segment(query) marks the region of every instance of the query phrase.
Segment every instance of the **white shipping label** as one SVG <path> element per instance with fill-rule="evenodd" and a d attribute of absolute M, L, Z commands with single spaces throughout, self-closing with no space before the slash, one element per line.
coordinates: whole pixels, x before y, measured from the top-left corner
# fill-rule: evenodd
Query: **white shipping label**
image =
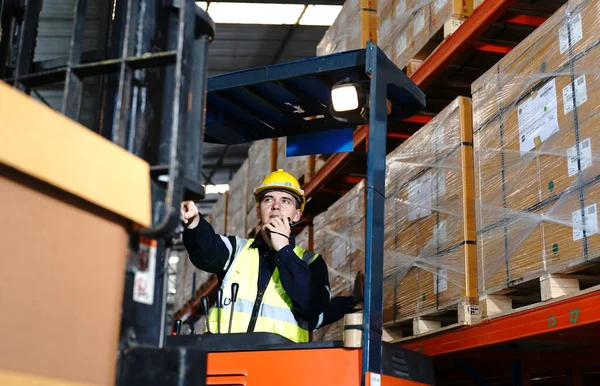
<path fill-rule="evenodd" d="M 406 47 L 406 43 L 407 39 L 406 38 L 406 34 L 402 34 L 398 40 L 396 50 L 397 57 L 398 56 L 404 51 Z"/>
<path fill-rule="evenodd" d="M 568 25 L 564 24 L 559 30 L 559 41 L 560 53 L 562 54 L 568 50 L 569 46 Z"/>
<path fill-rule="evenodd" d="M 592 159 L 591 142 L 590 138 L 585 138 L 579 145 L 581 169 L 582 171 L 586 169 L 592 165 Z M 568 176 L 570 177 L 578 173 L 578 166 L 577 159 L 578 161 L 577 147 L 573 146 L 567 150 L 568 172 Z"/>
<path fill-rule="evenodd" d="M 442 268 L 444 269 L 438 269 L 437 275 L 435 276 L 434 281 L 434 293 L 439 293 L 444 291 L 448 289 L 447 272 L 447 268 Z"/>
<path fill-rule="evenodd" d="M 570 26 L 571 40 L 573 46 L 578 42 L 583 39 L 582 19 L 581 14 L 582 13 L 577 13 L 579 14 L 574 15 L 570 21 L 569 26 Z"/>
<path fill-rule="evenodd" d="M 416 15 L 413 24 L 413 36 L 416 36 L 425 26 L 425 14 L 424 9 L 421 9 Z"/>
<path fill-rule="evenodd" d="M 581 106 L 583 103 L 587 102 L 587 93 L 586 80 L 585 75 L 583 75 L 576 79 L 575 80 L 575 98 L 577 102 L 577 107 Z M 571 83 L 563 88 L 563 97 L 564 113 L 565 115 L 572 111 L 574 107 L 573 102 L 573 90 L 572 83 Z"/>
<path fill-rule="evenodd" d="M 433 234 L 434 240 L 436 244 L 438 247 L 442 244 L 447 240 L 447 231 L 446 222 L 445 220 L 437 224 L 435 224 L 433 228 Z"/>
<path fill-rule="evenodd" d="M 583 238 L 584 228 L 585 227 L 586 235 L 588 236 L 593 235 L 598 233 L 597 207 L 597 203 L 592 205 L 588 206 L 584 209 L 584 214 L 583 216 L 580 210 L 575 211 L 572 213 L 573 231 L 573 240 L 579 240 Z M 584 218 L 585 220 L 585 226 L 584 224 Z"/>
<path fill-rule="evenodd" d="M 409 187 L 408 198 L 409 202 L 408 209 L 409 222 L 419 218 L 427 216 L 431 214 L 431 205 L 432 191 L 431 187 L 432 183 L 430 175 L 426 175 L 417 180 L 410 183 Z"/>
<path fill-rule="evenodd" d="M 571 41 L 573 46 L 578 42 L 583 39 L 583 35 L 582 20 L 581 13 L 578 13 L 571 18 L 568 23 L 562 26 L 559 30 L 559 39 L 560 53 L 562 54 L 568 50 L 569 46 L 569 34 L 570 32 Z"/>
<path fill-rule="evenodd" d="M 579 78 L 575 79 L 575 96 L 576 102 L 578 107 L 584 103 L 587 102 L 587 95 L 586 80 L 585 75 L 581 75 Z"/>
<path fill-rule="evenodd" d="M 402 15 L 405 13 L 406 9 L 406 0 L 399 0 L 396 6 L 396 11 L 395 11 L 397 16 Z"/>
<path fill-rule="evenodd" d="M 434 13 L 437 13 L 447 4 L 448 0 L 435 0 L 434 5 Z"/>
<path fill-rule="evenodd" d="M 141 241 L 138 254 L 138 260 L 145 269 L 141 268 L 135 272 L 134 283 L 133 300 L 136 302 L 151 305 L 153 305 L 155 284 L 156 260 L 157 249 L 154 243 L 149 244 Z"/>
<path fill-rule="evenodd" d="M 559 130 L 557 112 L 557 103 L 555 79 L 550 81 L 536 93 L 538 94 L 529 98 L 518 107 L 518 115 L 520 142 L 520 151 L 529 151 L 535 147 L 535 138 L 540 137 L 542 142 Z"/>

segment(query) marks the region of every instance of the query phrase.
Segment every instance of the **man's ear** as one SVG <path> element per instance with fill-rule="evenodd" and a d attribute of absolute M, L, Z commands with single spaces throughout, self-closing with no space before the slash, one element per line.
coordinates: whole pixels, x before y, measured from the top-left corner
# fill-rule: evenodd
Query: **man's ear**
<path fill-rule="evenodd" d="M 261 219 L 260 206 L 256 206 L 256 212 L 258 220 L 261 221 Z"/>
<path fill-rule="evenodd" d="M 295 213 L 294 217 L 292 221 L 295 222 L 301 221 L 300 220 L 302 216 L 302 211 L 298 209 L 297 209 Z"/>

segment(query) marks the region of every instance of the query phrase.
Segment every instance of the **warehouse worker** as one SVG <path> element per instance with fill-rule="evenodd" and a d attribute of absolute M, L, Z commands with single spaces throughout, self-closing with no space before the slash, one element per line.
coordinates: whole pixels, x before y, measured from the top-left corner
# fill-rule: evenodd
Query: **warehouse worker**
<path fill-rule="evenodd" d="M 309 337 L 309 328 L 314 327 L 330 302 L 330 290 L 327 266 L 322 257 L 296 245 L 289 224 L 300 220 L 306 200 L 298 181 L 290 174 L 280 169 L 267 175 L 254 191 L 257 215 L 260 222 L 260 231 L 254 240 L 215 234 L 214 228 L 202 217 L 193 201 L 182 202 L 182 216 L 184 225 L 183 240 L 191 261 L 198 268 L 218 275 L 223 293 L 223 306 L 221 310 L 220 325 L 221 333 L 228 331 L 231 306 L 231 283 L 238 283 L 239 289 L 234 307 L 231 332 L 274 332 L 296 342 L 307 342 Z M 218 313 L 215 306 L 209 313 L 208 321 L 211 333 L 217 332 Z"/>

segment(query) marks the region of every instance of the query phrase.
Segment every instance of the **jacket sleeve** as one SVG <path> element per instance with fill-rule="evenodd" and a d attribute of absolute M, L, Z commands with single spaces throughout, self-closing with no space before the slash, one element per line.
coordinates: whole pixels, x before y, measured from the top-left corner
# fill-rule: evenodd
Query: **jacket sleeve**
<path fill-rule="evenodd" d="M 216 234 L 213 228 L 202 216 L 199 223 L 195 228 L 184 230 L 182 238 L 192 264 L 201 270 L 212 273 L 219 273 L 227 270 L 234 254 L 232 242 L 228 237 L 222 235 Z M 240 239 L 236 239 L 236 249 L 239 248 Z"/>
<path fill-rule="evenodd" d="M 329 304 L 331 296 L 327 265 L 321 256 L 316 257 L 310 264 L 300 257 L 296 255 L 291 246 L 288 245 L 280 250 L 277 254 L 281 284 L 286 292 L 292 300 L 292 309 L 308 320 L 312 320 L 319 317 L 319 316 Z"/>

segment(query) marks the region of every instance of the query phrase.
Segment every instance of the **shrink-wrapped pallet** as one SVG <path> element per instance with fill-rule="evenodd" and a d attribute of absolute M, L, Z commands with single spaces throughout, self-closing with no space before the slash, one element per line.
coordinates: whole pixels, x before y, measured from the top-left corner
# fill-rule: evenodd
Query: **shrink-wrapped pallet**
<path fill-rule="evenodd" d="M 259 225 L 259 221 L 256 212 L 256 205 L 253 191 L 258 187 L 265 176 L 272 171 L 272 163 L 271 159 L 272 155 L 271 149 L 272 143 L 272 139 L 265 139 L 254 142 L 249 148 L 248 153 L 247 191 L 246 200 L 246 229 L 249 233 Z"/>
<path fill-rule="evenodd" d="M 241 237 L 246 237 L 246 219 L 248 210 L 246 202 L 248 185 L 248 171 L 249 159 L 246 159 L 233 176 L 229 184 L 229 197 L 227 209 L 227 221 L 226 234 Z"/>
<path fill-rule="evenodd" d="M 366 42 L 370 40 L 374 43 L 377 43 L 377 0 L 346 0 L 342 9 L 333 23 L 317 46 L 317 55 L 320 56 L 334 53 L 363 48 L 366 47 Z"/>
<path fill-rule="evenodd" d="M 474 195 L 471 110 L 471 101 L 460 96 L 410 138 L 388 155 L 386 161 L 384 295 L 384 320 L 386 325 L 407 321 L 419 316 L 431 315 L 447 310 L 458 310 L 460 316 L 464 307 L 477 303 L 475 240 Z"/>
<path fill-rule="evenodd" d="M 600 121 L 597 95 L 600 90 L 600 77 L 596 69 L 600 56 L 599 2 L 590 0 L 570 1 L 472 85 L 476 176 L 479 289 L 484 295 L 498 293 L 519 283 L 538 279 L 548 274 L 570 271 L 600 256 L 596 206 L 600 197 L 597 184 L 600 167 L 595 156 L 599 145 L 598 125 Z"/>
<path fill-rule="evenodd" d="M 353 294 L 355 277 L 358 272 L 363 272 L 364 266 L 365 230 L 365 184 L 363 180 L 337 201 L 329 207 L 327 211 L 314 218 L 314 252 L 322 255 L 329 268 L 329 277 L 332 296 L 348 296 Z M 343 319 L 315 332 L 313 336 L 313 340 L 341 340 L 343 333 Z"/>
<path fill-rule="evenodd" d="M 426 59 L 424 58 L 417 58 L 417 54 L 426 46 L 432 37 L 446 25 L 455 20 L 461 20 L 471 15 L 473 8 L 473 0 L 378 0 L 378 44 L 389 58 L 401 69 L 405 68 L 411 59 Z"/>

